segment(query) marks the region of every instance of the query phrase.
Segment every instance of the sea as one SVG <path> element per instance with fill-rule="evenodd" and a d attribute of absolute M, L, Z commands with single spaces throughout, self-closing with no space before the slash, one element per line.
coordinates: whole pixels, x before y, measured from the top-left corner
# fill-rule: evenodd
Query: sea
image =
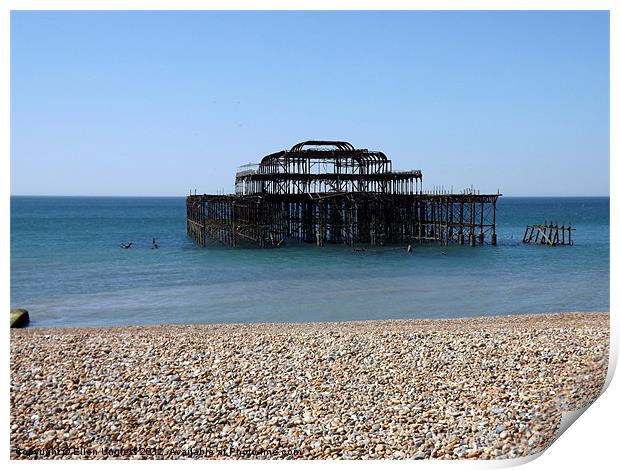
<path fill-rule="evenodd" d="M 462 246 L 414 245 L 411 254 L 403 246 L 367 247 L 363 252 L 341 245 L 319 247 L 309 244 L 292 244 L 274 249 L 230 248 L 211 241 L 206 248 L 197 246 L 186 234 L 184 198 L 92 197 L 44 197 L 12 196 L 11 200 L 10 293 L 11 308 L 25 308 L 30 312 L 31 326 L 52 327 L 269 322 L 311 322 L 379 319 L 438 318 L 574 311 L 609 311 L 610 299 L 610 198 L 528 198 L 500 197 L 497 206 L 497 246 Z M 525 226 L 547 221 L 574 226 L 574 246 L 547 246 L 522 244 Z M 131 249 L 121 249 L 120 244 L 132 241 Z M 151 248 L 154 237 L 159 249 Z"/>

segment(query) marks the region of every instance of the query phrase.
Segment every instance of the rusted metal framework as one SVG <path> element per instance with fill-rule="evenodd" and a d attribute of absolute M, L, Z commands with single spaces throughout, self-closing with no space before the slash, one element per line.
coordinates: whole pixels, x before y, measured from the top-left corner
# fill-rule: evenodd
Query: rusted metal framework
<path fill-rule="evenodd" d="M 355 149 L 349 142 L 327 141 L 308 141 L 297 144 L 287 151 L 282 151 L 265 156 L 259 164 L 250 164 L 240 167 L 236 176 L 236 195 L 262 194 L 267 195 L 288 195 L 322 193 L 361 192 L 368 192 L 390 194 L 414 194 L 422 191 L 422 174 L 419 170 L 392 172 L 392 163 L 383 152 Z"/>
<path fill-rule="evenodd" d="M 426 193 L 422 191 L 422 174 L 420 170 L 393 171 L 391 161 L 381 152 L 356 149 L 347 142 L 310 141 L 297 144 L 289 150 L 266 155 L 259 164 L 243 165 L 237 173 L 235 195 L 191 195 L 187 197 L 187 233 L 200 245 L 205 246 L 208 239 L 214 239 L 233 247 L 246 244 L 262 247 L 279 246 L 292 240 L 323 245 L 328 243 L 381 245 L 391 243 L 416 243 L 429 242 L 471 244 L 496 243 L 495 218 L 497 200 L 500 194 L 480 194 L 472 190 L 456 194 L 435 191 Z"/>

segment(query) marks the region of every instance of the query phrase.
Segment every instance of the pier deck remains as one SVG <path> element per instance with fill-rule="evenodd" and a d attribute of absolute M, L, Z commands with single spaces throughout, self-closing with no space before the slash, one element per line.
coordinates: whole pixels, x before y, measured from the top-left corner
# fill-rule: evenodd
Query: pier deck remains
<path fill-rule="evenodd" d="M 548 225 L 546 221 L 544 225 L 539 225 L 527 226 L 522 241 L 524 243 L 535 244 L 539 243 L 545 245 L 553 246 L 562 245 L 574 245 L 573 233 L 576 229 L 569 225 L 566 228 L 565 225 L 560 226 L 551 222 Z"/>
<path fill-rule="evenodd" d="M 236 174 L 235 194 L 225 195 L 192 194 L 186 198 L 187 234 L 200 245 L 205 246 L 209 238 L 234 247 L 248 244 L 260 247 L 279 246 L 290 240 L 323 245 L 327 243 L 383 245 L 393 243 L 414 243 L 433 242 L 445 245 L 452 243 L 475 245 L 496 242 L 496 203 L 500 194 L 481 194 L 472 188 L 456 194 L 438 190 L 427 192 L 422 191 L 422 174 L 421 170 L 393 171 L 391 160 L 381 152 L 354 148 L 349 142 L 327 141 L 308 141 L 297 144 L 290 149 L 265 156 L 260 163 L 241 166 Z"/>

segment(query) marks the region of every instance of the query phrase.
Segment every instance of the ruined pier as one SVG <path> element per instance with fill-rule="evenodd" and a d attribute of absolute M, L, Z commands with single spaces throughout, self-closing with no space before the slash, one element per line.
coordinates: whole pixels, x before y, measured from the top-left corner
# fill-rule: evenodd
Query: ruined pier
<path fill-rule="evenodd" d="M 278 247 L 289 241 L 312 243 L 322 247 L 325 243 L 379 245 L 401 243 L 480 244 L 496 244 L 496 203 L 500 194 L 481 194 L 471 188 L 456 194 L 438 190 L 423 192 L 421 170 L 392 171 L 392 161 L 381 152 L 357 149 L 347 142 L 310 141 L 297 144 L 289 150 L 267 155 L 258 163 L 241 166 L 236 175 L 235 194 L 225 195 L 192 194 L 186 198 L 187 234 L 200 245 L 205 246 L 209 238 L 233 247 L 248 245 L 262 247 Z"/>

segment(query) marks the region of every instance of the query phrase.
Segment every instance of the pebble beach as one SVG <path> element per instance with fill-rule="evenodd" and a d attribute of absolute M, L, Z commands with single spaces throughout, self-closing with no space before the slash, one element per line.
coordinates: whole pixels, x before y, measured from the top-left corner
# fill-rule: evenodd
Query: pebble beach
<path fill-rule="evenodd" d="M 15 459 L 188 458 L 227 459 L 496 459 L 522 457 L 541 451 L 554 440 L 563 412 L 579 409 L 596 399 L 601 392 L 607 372 L 609 351 L 609 313 L 571 313 L 478 317 L 444 320 L 391 320 L 322 323 L 182 325 L 99 328 L 29 328 L 11 331 L 10 352 L 11 457 Z"/>

